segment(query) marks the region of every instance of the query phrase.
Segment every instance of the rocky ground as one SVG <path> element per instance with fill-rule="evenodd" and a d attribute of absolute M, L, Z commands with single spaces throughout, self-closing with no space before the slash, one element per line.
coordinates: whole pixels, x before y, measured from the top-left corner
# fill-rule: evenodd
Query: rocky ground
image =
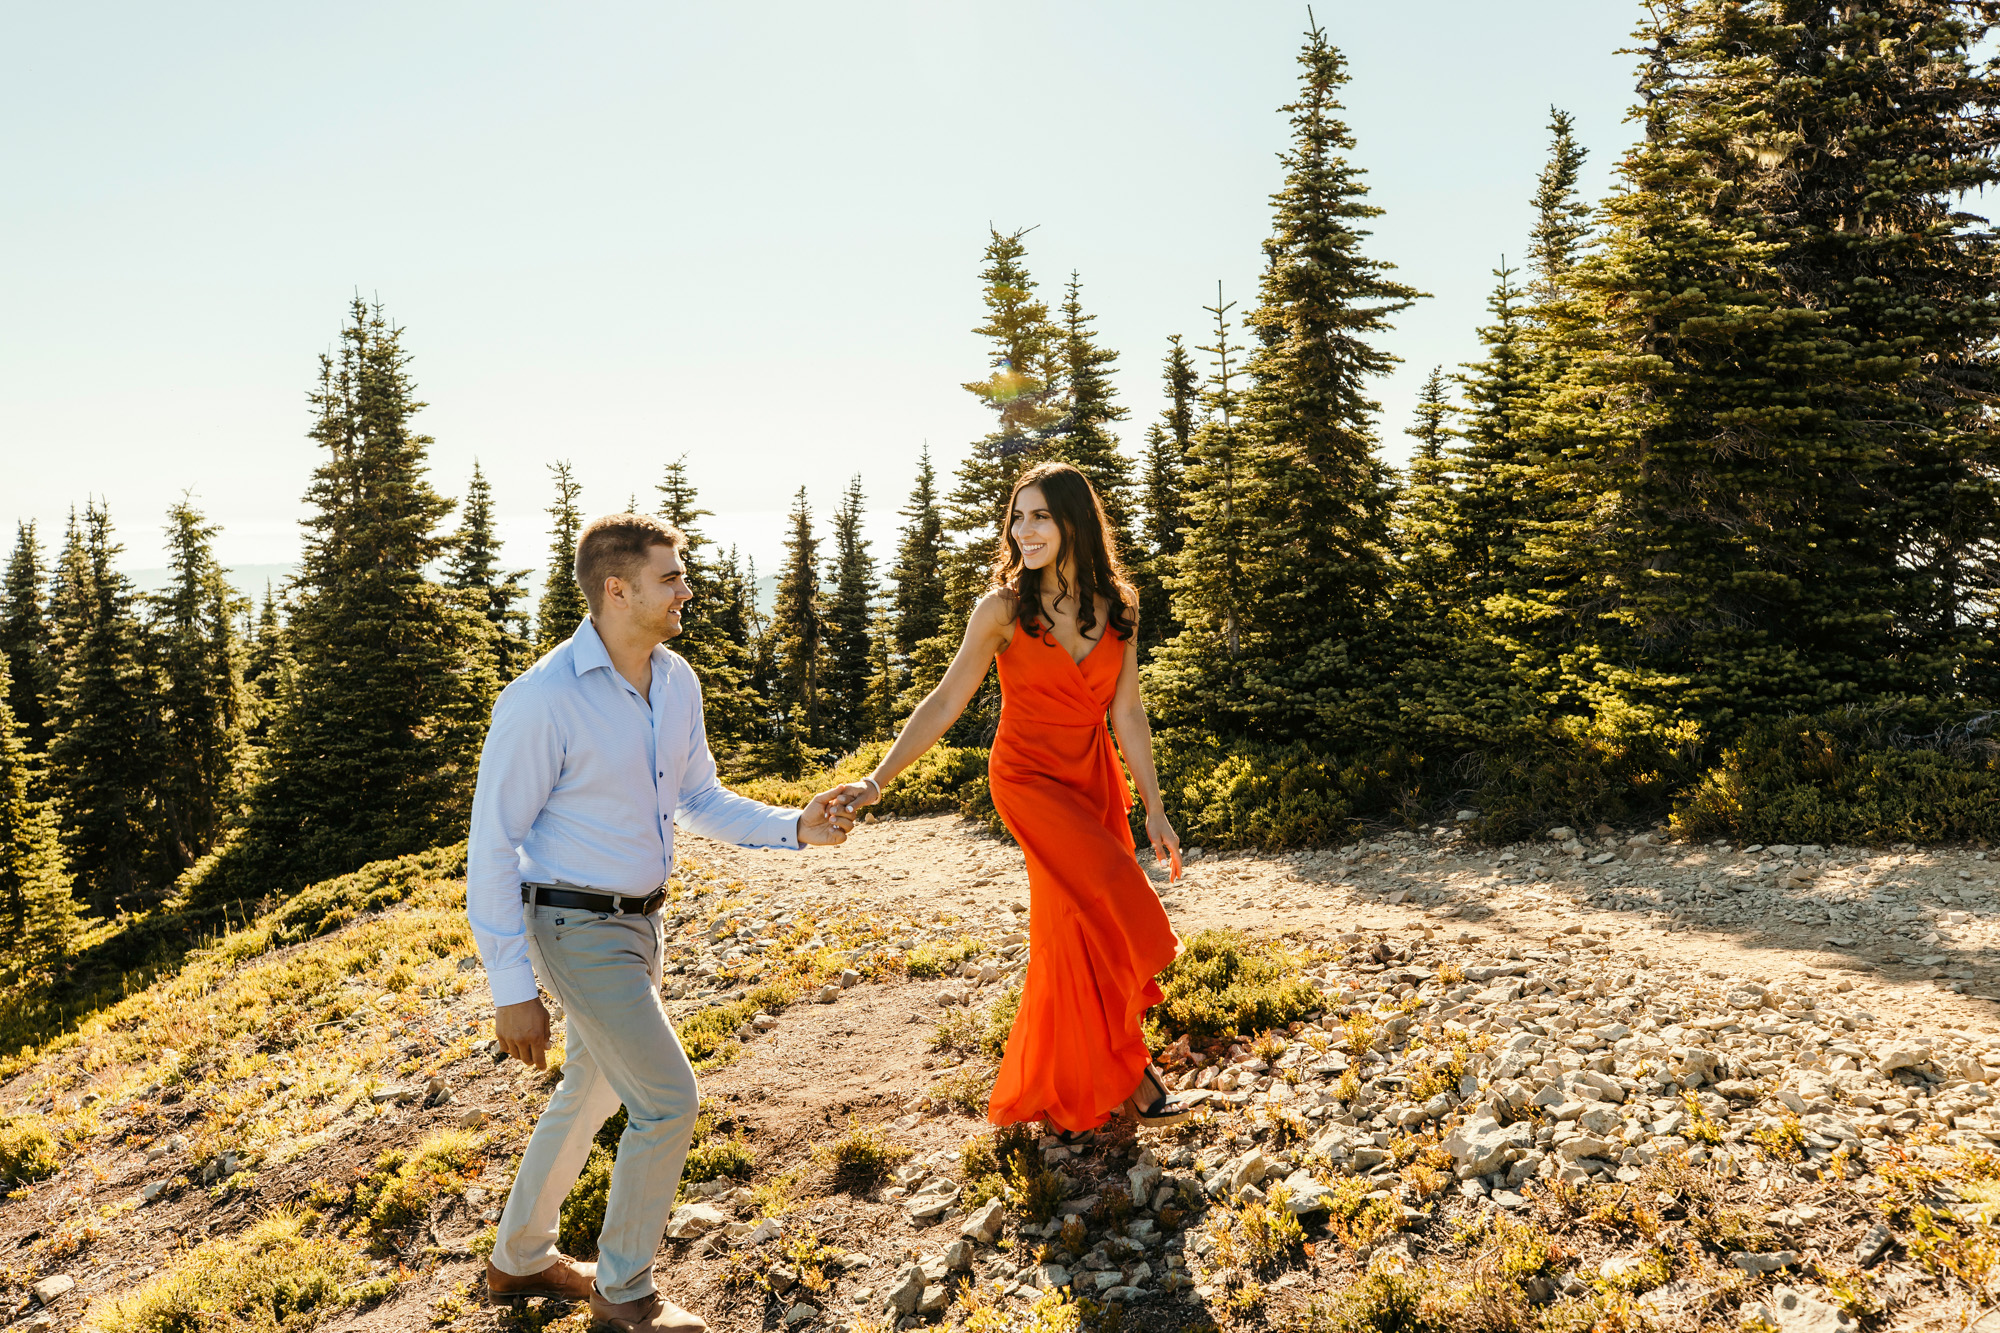
<path fill-rule="evenodd" d="M 1169 1047 L 1161 1061 L 1201 1112 L 1172 1131 L 1108 1130 L 1077 1151 L 1037 1138 L 994 1140 L 978 1113 L 992 1065 L 975 1036 L 1025 964 L 1026 886 L 1018 851 L 953 818 L 870 823 L 841 849 L 786 855 L 687 842 L 666 995 L 706 1059 L 713 1176 L 687 1189 L 659 1265 L 668 1292 L 724 1329 L 1367 1327 L 1969 1327 L 1992 1298 L 2000 1185 L 2000 1014 L 1995 1013 L 1993 864 L 1982 850 L 1686 847 L 1655 831 L 1570 831 L 1510 848 L 1472 847 L 1450 826 L 1294 855 L 1190 855 L 1180 884 L 1153 874 L 1183 939 L 1217 926 L 1274 942 L 1310 1000 L 1278 1031 Z M 23 1071 L 5 1087 L 8 1103 L 61 1127 L 64 1166 L 0 1204 L 0 1247 L 13 1254 L 14 1327 L 118 1327 L 133 1299 L 189 1270 L 206 1239 L 237 1234 L 276 1206 L 314 1207 L 357 1245 L 322 1328 L 584 1327 L 580 1310 L 483 1306 L 477 1254 L 548 1079 L 489 1057 L 484 989 L 462 936 L 412 964 L 355 944 L 342 1032 L 381 1048 L 374 1072 L 327 1076 L 300 1046 L 273 1058 L 248 1037 L 191 1096 L 162 1089 L 154 1053 L 87 1040 Z M 426 1193 L 415 1225 L 352 1191 L 387 1151 L 452 1133 L 477 1136 L 477 1153 Z M 790 979 L 790 1003 L 757 1013 L 759 987 Z M 396 908 L 344 931 L 393 930 Z"/>

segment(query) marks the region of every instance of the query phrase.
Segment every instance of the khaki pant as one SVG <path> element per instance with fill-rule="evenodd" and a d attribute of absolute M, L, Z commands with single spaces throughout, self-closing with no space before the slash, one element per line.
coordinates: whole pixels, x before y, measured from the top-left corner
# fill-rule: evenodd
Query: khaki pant
<path fill-rule="evenodd" d="M 527 1277 L 555 1261 L 560 1208 L 587 1160 L 593 1137 L 622 1102 L 629 1120 L 619 1142 L 599 1244 L 597 1287 L 613 1303 L 640 1299 L 654 1290 L 652 1266 L 672 1209 L 694 1129 L 699 1099 L 694 1072 L 661 1006 L 660 991 L 663 944 L 659 916 L 614 917 L 573 909 L 528 906 L 527 946 L 538 978 L 565 1010 L 566 1030 L 563 1078 L 532 1133 L 499 1223 L 492 1262 L 505 1272 Z"/>

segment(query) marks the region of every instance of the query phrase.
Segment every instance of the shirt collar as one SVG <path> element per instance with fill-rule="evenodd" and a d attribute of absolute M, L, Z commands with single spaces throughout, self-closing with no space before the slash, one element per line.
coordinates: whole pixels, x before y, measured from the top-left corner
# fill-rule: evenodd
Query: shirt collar
<path fill-rule="evenodd" d="M 590 618 L 586 617 L 580 623 L 570 639 L 571 656 L 575 674 L 579 677 L 597 668 L 612 669 L 612 664 L 608 652 Z"/>
<path fill-rule="evenodd" d="M 569 641 L 574 673 L 579 677 L 595 669 L 614 670 L 607 650 L 595 628 L 592 619 L 587 616 L 579 625 Z M 652 682 L 656 688 L 665 681 L 670 665 L 670 657 L 665 645 L 654 645 L 651 654 L 653 667 Z"/>

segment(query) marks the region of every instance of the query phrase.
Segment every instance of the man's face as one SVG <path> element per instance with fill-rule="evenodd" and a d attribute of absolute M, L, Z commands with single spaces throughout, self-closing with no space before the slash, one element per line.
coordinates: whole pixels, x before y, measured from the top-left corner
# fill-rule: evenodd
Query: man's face
<path fill-rule="evenodd" d="M 682 609 L 691 596 L 680 551 L 667 546 L 657 545 L 647 549 L 645 561 L 636 569 L 630 580 L 620 580 L 625 586 L 625 603 L 636 627 L 663 641 L 678 635 L 682 627 Z"/>

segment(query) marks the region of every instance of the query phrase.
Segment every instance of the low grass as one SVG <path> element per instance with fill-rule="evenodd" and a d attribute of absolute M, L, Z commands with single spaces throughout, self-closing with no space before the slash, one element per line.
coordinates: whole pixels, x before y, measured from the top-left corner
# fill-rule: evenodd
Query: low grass
<path fill-rule="evenodd" d="M 742 1043 L 735 1035 L 738 1028 L 760 1011 L 775 1014 L 792 1002 L 797 993 L 791 984 L 773 981 L 749 990 L 744 999 L 705 1008 L 677 1024 L 676 1030 L 684 1050 L 698 1073 L 727 1065 L 742 1052 Z"/>
<path fill-rule="evenodd" d="M 28 980 L 0 991 L 0 1064 L 0 1078 L 7 1078 L 101 1027 L 121 1028 L 117 1015 L 130 1012 L 130 1002 L 160 991 L 159 982 L 180 994 L 200 994 L 219 975 L 280 947 L 327 935 L 372 911 L 431 895 L 440 884 L 462 876 L 465 862 L 462 843 L 368 864 L 351 873 L 310 885 L 256 918 L 235 904 L 207 907 L 173 904 L 112 922 L 86 923 L 67 968 L 52 984 Z"/>
<path fill-rule="evenodd" d="M 129 1295 L 98 1300 L 84 1317 L 84 1327 L 109 1333 L 303 1333 L 345 1307 L 387 1294 L 394 1282 L 362 1282 L 368 1264 L 359 1249 L 325 1231 L 313 1213 L 280 1209 L 266 1215 L 237 1236 L 206 1241 L 168 1261 L 166 1270 Z"/>
<path fill-rule="evenodd" d="M 969 935 L 961 935 L 957 939 L 930 941 L 920 945 L 908 954 L 905 964 L 909 977 L 914 980 L 935 979 L 957 975 L 963 963 L 983 952 L 985 947 L 982 942 Z"/>
<path fill-rule="evenodd" d="M 909 1156 L 909 1149 L 890 1143 L 876 1126 L 862 1126 L 857 1118 L 850 1117 L 848 1132 L 840 1138 L 815 1150 L 814 1159 L 830 1170 L 834 1187 L 851 1192 L 864 1192 L 888 1179 L 898 1162 Z"/>
<path fill-rule="evenodd" d="M 0 1184 L 13 1185 L 42 1179 L 52 1174 L 61 1163 L 57 1140 L 41 1117 L 29 1114 L 0 1117 Z"/>
<path fill-rule="evenodd" d="M 950 1008 L 938 1022 L 930 1039 L 930 1049 L 937 1052 L 970 1055 L 983 1055 L 996 1062 L 1002 1058 L 1018 1012 L 1022 987 L 1017 983 L 1007 987 L 984 1011 L 973 1007 Z"/>
<path fill-rule="evenodd" d="M 395 1249 L 398 1235 L 427 1218 L 437 1201 L 462 1191 L 478 1177 L 483 1161 L 484 1136 L 472 1131 L 449 1129 L 426 1136 L 413 1151 L 392 1150 L 379 1156 L 375 1169 L 354 1186 L 355 1234 L 367 1237 L 379 1253 Z"/>
<path fill-rule="evenodd" d="M 1323 1006 L 1318 990 L 1303 975 L 1304 958 L 1276 943 L 1258 941 L 1235 930 L 1207 929 L 1195 936 L 1158 979 L 1165 996 L 1147 1017 L 1147 1040 L 1157 1049 L 1185 1035 L 1198 1045 L 1236 1033 L 1260 1033 L 1303 1018 Z"/>
<path fill-rule="evenodd" d="M 948 1073 L 930 1086 L 929 1095 L 934 1102 L 968 1116 L 983 1115 L 990 1101 L 997 1071 L 992 1065 L 980 1060 L 974 1060 Z"/>

